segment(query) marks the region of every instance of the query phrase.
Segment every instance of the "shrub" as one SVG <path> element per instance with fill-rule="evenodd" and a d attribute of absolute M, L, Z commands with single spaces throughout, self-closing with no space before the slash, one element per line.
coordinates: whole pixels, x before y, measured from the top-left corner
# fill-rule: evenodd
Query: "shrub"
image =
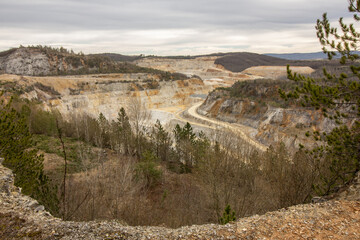
<path fill-rule="evenodd" d="M 222 223 L 223 225 L 236 220 L 235 213 L 235 212 L 231 210 L 231 208 L 229 204 L 227 204 L 227 206 L 225 208 L 223 215 L 220 219 L 219 221 L 221 225 Z"/>

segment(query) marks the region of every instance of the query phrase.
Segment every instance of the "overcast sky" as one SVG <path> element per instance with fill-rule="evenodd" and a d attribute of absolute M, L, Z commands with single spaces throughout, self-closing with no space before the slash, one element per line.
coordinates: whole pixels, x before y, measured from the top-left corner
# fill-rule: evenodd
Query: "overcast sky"
<path fill-rule="evenodd" d="M 347 10 L 347 0 L 61 0 L 0 0 L 0 51 L 21 45 L 42 45 L 61 46 L 86 53 L 112 52 L 126 54 L 191 55 L 224 52 L 246 51 L 262 53 L 311 52 L 320 50 L 314 27 L 317 19 L 321 17 L 323 12 L 327 12 L 330 19 L 335 21 L 342 16 L 349 17 Z"/>

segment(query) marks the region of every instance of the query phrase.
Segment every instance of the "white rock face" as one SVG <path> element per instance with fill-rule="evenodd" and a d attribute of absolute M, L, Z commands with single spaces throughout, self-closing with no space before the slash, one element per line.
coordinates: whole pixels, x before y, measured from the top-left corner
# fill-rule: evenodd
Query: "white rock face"
<path fill-rule="evenodd" d="M 5 73 L 21 75 L 45 75 L 50 74 L 50 65 L 48 57 L 43 53 L 39 51 L 31 51 L 26 48 L 19 48 L 8 56 L 0 58 L 0 69 Z"/>
<path fill-rule="evenodd" d="M 52 108 L 58 109 L 63 116 L 69 118 L 75 115 L 87 114 L 93 117 L 98 117 L 101 112 L 106 118 L 111 120 L 115 120 L 121 107 L 128 108 L 134 99 L 144 104 L 149 109 L 154 112 L 153 120 L 159 119 L 168 122 L 170 117 L 168 113 L 174 113 L 199 100 L 198 96 L 205 96 L 215 87 L 211 85 L 205 85 L 203 81 L 195 78 L 186 80 L 164 81 L 154 80 L 149 82 L 152 76 L 144 73 L 140 74 L 105 74 L 74 76 L 30 77 L 32 76 L 0 75 L 0 82 L 15 82 L 26 90 L 22 97 L 29 99 L 37 99 L 43 102 L 44 108 L 48 110 Z"/>

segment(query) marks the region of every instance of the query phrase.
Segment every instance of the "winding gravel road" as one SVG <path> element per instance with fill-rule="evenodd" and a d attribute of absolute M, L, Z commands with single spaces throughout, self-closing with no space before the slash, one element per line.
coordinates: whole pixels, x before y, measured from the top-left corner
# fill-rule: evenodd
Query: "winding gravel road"
<path fill-rule="evenodd" d="M 267 146 L 253 139 L 246 134 L 244 130 L 246 127 L 239 124 L 233 124 L 206 117 L 197 113 L 197 110 L 199 106 L 204 102 L 202 101 L 195 104 L 189 108 L 185 110 L 180 111 L 175 114 L 175 117 L 179 120 L 184 122 L 188 122 L 192 125 L 195 125 L 212 129 L 216 129 L 219 127 L 226 128 L 236 133 L 237 134 L 244 140 L 257 149 L 264 152 L 267 148 Z M 181 114 L 186 111 L 192 118 L 200 120 L 201 122 L 205 122 L 207 124 L 200 123 L 190 119 L 187 119 Z M 214 125 L 216 126 L 218 127 L 214 127 Z"/>

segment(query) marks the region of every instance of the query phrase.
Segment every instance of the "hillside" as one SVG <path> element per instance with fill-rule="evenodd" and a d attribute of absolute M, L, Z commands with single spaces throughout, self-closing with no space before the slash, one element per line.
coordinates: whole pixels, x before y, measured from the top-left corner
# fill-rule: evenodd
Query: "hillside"
<path fill-rule="evenodd" d="M 292 53 L 278 54 L 274 53 L 264 54 L 265 55 L 273 57 L 285 59 L 290 60 L 317 60 L 326 59 L 328 58 L 327 54 L 325 54 L 322 52 L 313 52 L 311 53 Z M 337 55 L 332 58 L 340 58 L 340 54 Z M 356 51 L 351 52 L 354 53 L 359 54 L 360 52 Z"/>
<path fill-rule="evenodd" d="M 269 212 L 263 215 L 255 215 L 224 225 L 209 224 L 188 226 L 176 229 L 172 229 L 161 227 L 132 227 L 117 221 L 102 221 L 80 222 L 64 221 L 53 217 L 40 205 L 34 200 L 29 197 L 22 195 L 20 190 L 13 185 L 13 175 L 10 170 L 5 168 L 0 163 L 0 239 L 310 239 L 358 239 L 360 232 L 360 205 L 359 180 L 354 184 L 352 189 L 337 197 L 338 201 L 333 200 L 315 204 L 299 205 L 273 212 Z"/>
<path fill-rule="evenodd" d="M 91 54 L 88 56 L 101 57 L 105 57 L 110 59 L 114 61 L 127 62 L 131 62 L 142 58 L 144 57 L 140 55 L 138 56 L 132 56 L 120 54 L 112 53 L 102 53 L 98 54 Z"/>
<path fill-rule="evenodd" d="M 96 117 L 102 112 L 107 118 L 116 119 L 118 111 L 122 106 L 126 107 L 128 103 L 132 99 L 139 99 L 150 109 L 155 109 L 172 107 L 176 109 L 176 106 L 186 106 L 197 99 L 190 97 L 194 94 L 201 94 L 205 95 L 215 87 L 213 86 L 205 85 L 203 81 L 199 79 L 188 79 L 182 80 L 178 78 L 171 81 L 164 81 L 162 74 L 140 73 L 114 73 L 112 74 L 99 74 L 75 76 L 50 76 L 46 77 L 20 76 L 4 74 L 0 76 L 0 91 L 18 94 L 23 98 L 32 99 L 36 99 L 42 103 L 45 109 L 50 109 L 50 107 L 57 109 L 65 116 L 69 116 L 74 113 L 79 114 L 84 113 Z"/>
<path fill-rule="evenodd" d="M 56 49 L 48 47 L 38 46 L 34 47 L 21 47 L 8 50 L 0 53 L 0 73 L 34 76 L 63 75 L 95 74 L 98 73 L 152 73 L 161 75 L 163 80 L 178 79 L 186 79 L 186 76 L 174 73 L 172 74 L 153 69 L 140 67 L 127 62 L 116 62 L 107 56 L 97 55 L 85 55 L 81 53 L 77 54 L 70 52 L 64 48 Z"/>
<path fill-rule="evenodd" d="M 342 65 L 336 60 L 329 61 L 327 60 L 317 60 L 295 61 L 277 58 L 269 56 L 253 53 L 219 53 L 203 56 L 189 56 L 167 57 L 160 57 L 150 56 L 135 60 L 133 63 L 138 66 L 152 68 L 164 71 L 177 72 L 190 76 L 195 75 L 210 83 L 220 83 L 227 87 L 238 81 L 250 80 L 263 78 L 272 79 L 287 79 L 287 74 L 286 66 L 289 64 L 295 72 L 316 77 L 321 77 L 325 66 L 331 73 L 347 72 L 349 69 L 349 63 Z"/>
<path fill-rule="evenodd" d="M 284 142 L 287 147 L 293 149 L 297 149 L 300 143 L 306 146 L 312 146 L 313 141 L 305 136 L 304 132 L 314 129 L 322 131 L 329 131 L 335 126 L 333 122 L 328 119 L 323 117 L 320 111 L 316 111 L 313 109 L 303 108 L 294 102 L 286 102 L 278 95 L 278 88 L 289 90 L 294 86 L 294 82 L 282 80 L 256 80 L 252 81 L 237 82 L 232 87 L 226 88 L 219 88 L 210 93 L 204 103 L 199 107 L 198 112 L 203 115 L 227 122 L 240 124 L 248 127 L 247 134 L 263 144 L 268 146 L 273 145 L 279 142 Z"/>
<path fill-rule="evenodd" d="M 265 55 L 278 58 L 290 60 L 312 60 L 327 59 L 327 55 L 322 52 L 315 52 L 311 53 L 291 53 L 279 54 L 273 53 L 265 54 Z"/>
<path fill-rule="evenodd" d="M 316 70 L 320 70 L 324 67 L 336 67 L 341 66 L 338 60 L 334 60 L 330 61 L 326 60 L 303 60 L 305 61 L 297 60 L 289 60 L 261 54 L 251 53 L 243 52 L 245 53 L 234 53 L 228 54 L 222 57 L 220 57 L 215 60 L 215 64 L 222 65 L 224 68 L 233 72 L 241 72 L 248 68 L 256 66 L 284 66 L 288 65 L 295 66 L 307 66 L 312 68 Z"/>
<path fill-rule="evenodd" d="M 326 56 L 321 52 L 313 53 L 300 53 L 278 54 L 261 54 L 246 52 L 232 52 L 230 53 L 217 53 L 204 55 L 188 56 L 140 56 L 129 56 L 111 53 L 95 54 L 90 56 L 96 56 L 107 57 L 115 61 L 128 62 L 143 66 L 159 69 L 166 71 L 176 71 L 183 72 L 186 74 L 198 65 L 199 60 L 205 62 L 211 59 L 214 61 L 214 66 L 206 66 L 211 69 L 212 68 L 221 71 L 226 70 L 235 74 L 236 72 L 249 73 L 252 75 L 257 75 L 250 72 L 245 72 L 245 70 L 254 67 L 269 67 L 271 66 L 276 67 L 285 66 L 289 64 L 294 67 L 308 67 L 314 69 L 316 73 L 318 72 L 322 72 L 323 67 L 342 68 L 342 67 L 337 60 L 329 61 L 325 60 Z M 200 73 L 200 69 L 196 70 L 197 74 L 204 79 L 208 79 L 208 76 L 204 76 L 204 74 Z M 265 74 L 267 79 L 271 75 L 266 75 L 266 73 L 262 73 L 260 76 Z M 192 67 L 189 63 L 195 64 Z M 204 69 L 204 66 L 198 66 Z M 160 62 L 162 66 L 158 66 Z M 176 67 L 177 64 L 180 67 Z M 281 74 L 285 76 L 287 74 Z"/>

